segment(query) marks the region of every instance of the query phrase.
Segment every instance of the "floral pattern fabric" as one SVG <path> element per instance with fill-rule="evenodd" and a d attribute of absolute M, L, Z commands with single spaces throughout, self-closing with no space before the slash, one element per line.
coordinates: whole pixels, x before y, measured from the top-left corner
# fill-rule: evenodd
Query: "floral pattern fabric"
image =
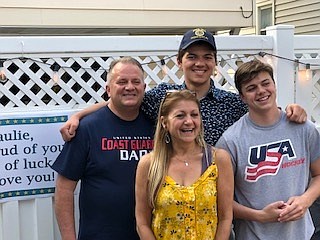
<path fill-rule="evenodd" d="M 216 232 L 218 218 L 217 217 L 217 188 L 216 184 L 218 175 L 216 163 L 212 163 L 195 183 L 190 186 L 182 186 L 178 184 L 169 176 L 165 176 L 165 181 L 158 194 L 153 212 L 152 226 L 156 239 L 175 240 L 201 240 L 214 239 Z"/>

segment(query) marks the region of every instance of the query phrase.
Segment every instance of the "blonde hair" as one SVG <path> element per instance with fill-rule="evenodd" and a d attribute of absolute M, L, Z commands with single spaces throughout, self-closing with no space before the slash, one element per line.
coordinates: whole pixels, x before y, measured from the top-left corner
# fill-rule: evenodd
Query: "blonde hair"
<path fill-rule="evenodd" d="M 154 147 L 151 153 L 151 162 L 148 174 L 148 199 L 150 206 L 154 208 L 157 195 L 163 183 L 168 170 L 169 160 L 172 155 L 173 150 L 171 141 L 168 143 L 165 142 L 166 136 L 168 133 L 162 125 L 161 118 L 167 119 L 169 113 L 173 110 L 177 103 L 183 100 L 191 101 L 195 102 L 200 110 L 200 104 L 196 97 L 194 93 L 188 90 L 180 90 L 182 91 L 167 92 L 166 96 L 161 102 L 158 114 L 158 121 L 156 127 L 154 139 Z M 203 148 L 205 145 L 203 126 L 202 120 L 201 122 L 199 135 L 196 139 L 196 143 Z"/>

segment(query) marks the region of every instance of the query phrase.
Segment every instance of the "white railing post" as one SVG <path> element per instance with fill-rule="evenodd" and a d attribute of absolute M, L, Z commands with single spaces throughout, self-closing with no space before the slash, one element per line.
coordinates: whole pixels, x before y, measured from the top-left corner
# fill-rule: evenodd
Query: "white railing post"
<path fill-rule="evenodd" d="M 277 97 L 278 105 L 284 108 L 290 103 L 295 103 L 294 91 L 295 93 L 295 63 L 289 60 L 294 60 L 294 26 L 288 25 L 278 25 L 276 26 L 267 27 L 266 32 L 267 35 L 272 36 L 274 40 L 273 55 L 278 56 L 273 58 L 274 77 L 276 82 L 277 90 Z"/>

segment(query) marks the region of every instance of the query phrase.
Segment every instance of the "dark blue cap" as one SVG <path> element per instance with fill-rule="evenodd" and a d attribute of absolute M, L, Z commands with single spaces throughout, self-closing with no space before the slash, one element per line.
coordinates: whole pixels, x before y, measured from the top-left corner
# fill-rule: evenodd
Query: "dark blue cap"
<path fill-rule="evenodd" d="M 201 28 L 196 28 L 186 32 L 183 37 L 180 44 L 179 50 L 183 49 L 184 50 L 192 44 L 199 41 L 203 41 L 209 43 L 216 52 L 216 47 L 215 40 L 213 34 L 206 30 Z"/>

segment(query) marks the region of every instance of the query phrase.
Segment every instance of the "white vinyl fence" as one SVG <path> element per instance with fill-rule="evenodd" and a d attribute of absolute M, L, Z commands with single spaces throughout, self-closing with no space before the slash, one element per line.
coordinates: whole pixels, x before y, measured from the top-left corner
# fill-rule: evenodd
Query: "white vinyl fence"
<path fill-rule="evenodd" d="M 49 141 L 52 152 L 52 160 L 58 154 L 53 147 L 63 144 L 58 131 L 49 134 L 50 126 L 54 126 L 58 129 L 64 121 L 59 121 L 71 112 L 103 100 L 104 96 L 104 81 L 103 77 L 111 61 L 122 56 L 133 56 L 141 62 L 146 73 L 147 90 L 162 82 L 183 83 L 183 76 L 176 63 L 176 55 L 181 36 L 117 36 L 95 37 L 73 37 L 0 37 L 0 59 L 3 63 L 7 79 L 0 82 L 0 155 L 1 160 L 6 161 L 7 157 L 13 157 L 4 168 L 9 171 L 18 170 L 17 163 L 20 156 L 5 156 L 5 146 L 4 133 L 10 125 L 12 129 L 32 132 L 38 139 L 37 145 L 31 145 L 46 148 L 44 142 Z M 218 49 L 218 62 L 217 71 L 213 76 L 216 86 L 231 91 L 235 91 L 233 75 L 239 65 L 254 58 L 269 62 L 274 66 L 278 92 L 278 104 L 284 108 L 288 103 L 298 103 L 306 109 L 309 117 L 315 124 L 320 125 L 320 36 L 294 36 L 294 28 L 290 26 L 276 26 L 267 29 L 267 35 L 261 36 L 216 36 L 216 42 Z M 52 191 L 54 184 L 54 176 L 48 180 L 48 186 L 18 191 L 11 189 L 0 192 L 0 240 L 61 240 L 55 218 Z M 20 184 L 19 175 L 4 177 L 0 174 L 0 190 L 6 182 L 15 181 Z M 306 80 L 305 71 L 310 65 L 311 79 Z M 39 128 L 31 129 L 36 118 Z M 49 113 L 49 117 L 43 117 L 43 112 Z M 56 143 L 50 142 L 54 134 Z M 42 184 L 40 177 L 35 184 Z M 33 149 L 25 145 L 24 150 Z M 36 175 L 46 176 L 39 171 Z M 23 199 L 23 194 L 28 195 L 27 199 Z M 16 149 L 11 146 L 12 154 Z M 75 217 L 78 218 L 78 210 Z M 22 198 L 17 200 L 17 196 Z"/>

